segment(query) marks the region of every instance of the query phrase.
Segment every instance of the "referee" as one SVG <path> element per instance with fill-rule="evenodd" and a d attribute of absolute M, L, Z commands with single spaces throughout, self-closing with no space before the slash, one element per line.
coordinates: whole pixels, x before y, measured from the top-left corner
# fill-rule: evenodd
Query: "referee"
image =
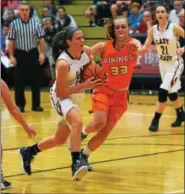
<path fill-rule="evenodd" d="M 19 6 L 19 16 L 15 21 L 11 22 L 10 29 L 8 36 L 9 43 L 8 44 L 8 48 L 10 60 L 10 63 L 15 66 L 15 101 L 21 112 L 24 112 L 24 110 L 26 103 L 24 92 L 27 81 L 31 85 L 32 95 L 32 111 L 38 111 L 42 113 L 43 109 L 40 105 L 40 65 L 44 64 L 45 58 L 45 49 L 44 32 L 40 25 L 39 21 L 30 16 L 30 6 L 26 2 L 22 2 Z M 39 54 L 37 47 L 39 41 L 40 48 L 40 52 Z"/>

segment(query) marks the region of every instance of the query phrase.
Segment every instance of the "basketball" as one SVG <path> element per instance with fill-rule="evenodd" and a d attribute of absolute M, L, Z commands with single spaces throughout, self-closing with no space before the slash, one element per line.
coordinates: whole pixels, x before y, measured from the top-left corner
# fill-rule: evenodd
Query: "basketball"
<path fill-rule="evenodd" d="M 103 68 L 94 63 L 90 63 L 88 64 L 83 68 L 82 73 L 82 81 L 84 81 L 93 77 L 95 78 L 93 79 L 100 79 L 104 80 L 106 79 L 106 75 L 103 70 Z"/>

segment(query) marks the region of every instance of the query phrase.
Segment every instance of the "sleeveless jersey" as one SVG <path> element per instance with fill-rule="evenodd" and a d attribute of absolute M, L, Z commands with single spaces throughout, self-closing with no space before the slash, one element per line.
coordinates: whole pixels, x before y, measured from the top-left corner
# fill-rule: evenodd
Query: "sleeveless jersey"
<path fill-rule="evenodd" d="M 129 50 L 126 46 L 121 49 L 122 50 L 117 50 L 115 49 L 113 44 L 113 40 L 107 40 L 105 44 L 104 55 L 102 56 L 101 63 L 104 70 L 107 75 L 108 79 L 107 86 L 113 89 L 117 90 L 129 87 L 133 73 L 135 64 L 136 64 L 137 59 L 137 55 L 135 55 L 131 54 Z M 132 38 L 129 39 L 132 40 Z"/>
<path fill-rule="evenodd" d="M 70 66 L 69 65 L 68 82 L 68 87 L 71 87 L 80 83 L 81 81 L 81 77 L 80 75 L 83 68 L 83 66 L 84 66 L 90 62 L 90 61 L 89 57 L 85 51 L 83 51 L 80 58 L 78 59 L 74 59 L 67 51 L 63 51 L 60 55 L 57 60 L 63 59 L 63 60 L 67 61 L 67 62 Z M 55 88 L 55 84 L 57 83 L 54 83 L 53 88 L 54 90 Z"/>
<path fill-rule="evenodd" d="M 159 27 L 158 25 L 154 25 L 153 28 L 153 36 L 154 42 L 156 45 L 156 47 L 159 59 L 159 62 L 163 64 L 166 63 L 175 63 L 173 62 L 177 61 L 177 55 L 176 51 L 178 46 L 178 42 L 177 38 L 174 34 L 174 24 L 169 22 L 167 28 L 166 26 L 166 30 L 162 32 L 159 31 Z"/>

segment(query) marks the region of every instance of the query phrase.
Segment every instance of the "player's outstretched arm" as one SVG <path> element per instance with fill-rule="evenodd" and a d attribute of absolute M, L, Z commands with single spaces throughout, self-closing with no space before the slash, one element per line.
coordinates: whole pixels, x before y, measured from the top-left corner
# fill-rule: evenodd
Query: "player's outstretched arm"
<path fill-rule="evenodd" d="M 105 42 L 100 42 L 96 44 L 91 47 L 90 46 L 91 52 L 91 53 L 94 57 L 94 55 L 98 56 L 96 55 L 101 56 L 103 54 L 105 45 Z"/>
<path fill-rule="evenodd" d="M 150 28 L 148 32 L 148 34 L 145 42 L 143 47 L 142 48 L 141 52 L 140 53 L 140 54 L 144 54 L 148 52 L 149 52 L 149 47 L 152 43 L 153 39 L 153 28 Z"/>
<path fill-rule="evenodd" d="M 29 138 L 33 138 L 36 134 L 36 133 L 33 127 L 29 125 L 28 124 L 23 117 L 20 111 L 19 110 L 19 109 L 13 101 L 11 97 L 11 94 L 9 89 L 6 83 L 1 79 L 1 95 L 4 102 L 10 113 L 20 124 L 24 129 L 28 135 Z"/>

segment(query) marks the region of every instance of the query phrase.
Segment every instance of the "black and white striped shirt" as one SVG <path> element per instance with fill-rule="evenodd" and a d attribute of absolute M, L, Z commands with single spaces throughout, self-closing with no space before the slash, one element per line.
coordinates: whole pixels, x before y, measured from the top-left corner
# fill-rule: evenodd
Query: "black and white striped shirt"
<path fill-rule="evenodd" d="M 20 19 L 22 18 L 18 18 L 12 22 L 10 26 L 10 30 L 8 35 L 8 39 L 10 40 L 14 40 L 15 42 L 15 48 L 18 49 L 23 50 L 28 52 L 30 50 L 36 48 L 38 44 L 37 43 L 38 38 L 40 38 L 44 37 L 45 34 L 43 29 L 42 29 L 41 25 L 38 20 L 37 20 L 34 18 L 29 18 L 28 22 L 24 22 Z"/>

